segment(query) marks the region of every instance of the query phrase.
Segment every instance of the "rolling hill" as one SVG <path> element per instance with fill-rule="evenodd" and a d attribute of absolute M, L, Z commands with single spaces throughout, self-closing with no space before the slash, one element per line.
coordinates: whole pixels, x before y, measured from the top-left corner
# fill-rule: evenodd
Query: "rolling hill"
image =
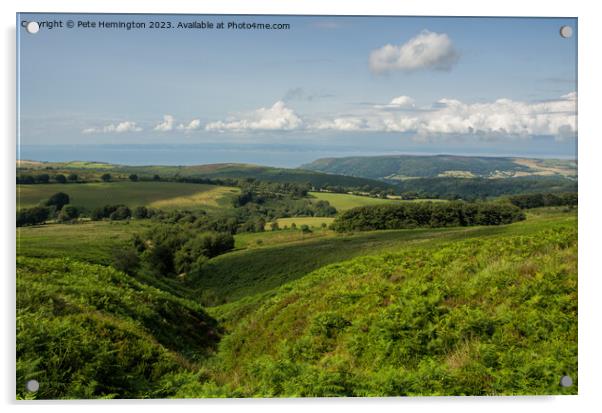
<path fill-rule="evenodd" d="M 304 169 L 328 173 L 382 180 L 402 180 L 414 178 L 455 177 L 464 178 L 497 178 L 529 176 L 576 176 L 576 162 L 565 160 L 549 160 L 502 157 L 487 157 L 444 155 L 428 156 L 397 155 L 391 156 L 324 158 L 301 166 Z"/>
<path fill-rule="evenodd" d="M 143 178 L 149 178 L 156 175 L 169 179 L 180 178 L 213 178 L 254 179 L 264 181 L 283 183 L 296 183 L 303 184 L 307 183 L 319 187 L 327 185 L 351 187 L 392 188 L 392 185 L 366 178 L 333 174 L 301 169 L 287 168 L 280 168 L 256 165 L 231 163 L 182 166 L 139 166 L 115 165 L 104 163 L 74 161 L 70 162 L 52 162 L 20 161 L 17 170 L 17 174 L 63 174 L 76 173 L 88 180 L 94 179 L 99 180 L 102 173 L 111 173 L 117 179 L 126 179 L 131 174 L 136 174 Z"/>
<path fill-rule="evenodd" d="M 577 377 L 576 227 L 562 226 L 540 231 L 528 236 L 500 236 L 441 244 L 434 248 L 399 249 L 390 253 L 363 257 L 323 267 L 295 281 L 287 283 L 248 309 L 244 300 L 227 305 L 223 315 L 230 331 L 220 344 L 219 376 L 212 386 L 204 385 L 196 391 L 205 394 L 219 384 L 226 395 L 250 395 L 266 397 L 337 396 L 575 394 L 576 388 L 559 388 L 558 378 L 565 374 Z"/>

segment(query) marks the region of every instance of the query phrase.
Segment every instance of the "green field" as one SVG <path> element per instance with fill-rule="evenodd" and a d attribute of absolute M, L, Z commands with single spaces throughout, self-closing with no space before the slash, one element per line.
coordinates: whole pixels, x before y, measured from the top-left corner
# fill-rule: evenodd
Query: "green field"
<path fill-rule="evenodd" d="M 293 223 L 299 228 L 302 225 L 306 225 L 311 228 L 321 228 L 323 224 L 330 225 L 334 220 L 334 218 L 328 217 L 296 217 L 292 218 L 280 218 L 276 220 L 280 228 L 286 227 L 290 228 Z"/>
<path fill-rule="evenodd" d="M 148 221 L 55 224 L 18 228 L 18 383 L 34 377 L 46 385 L 39 397 L 132 397 L 363 396 L 457 394 L 574 394 L 577 388 L 558 389 L 558 375 L 569 374 L 576 379 L 576 213 L 559 207 L 529 210 L 525 221 L 503 226 L 412 229 L 341 234 L 321 229 L 309 234 L 288 230 L 236 235 L 236 250 L 208 260 L 198 277 L 164 280 L 135 279 L 106 267 L 83 262 L 110 263 L 111 248 L 126 244 L 131 234 L 145 229 Z M 83 378 L 92 373 L 97 381 L 80 384 L 58 366 L 60 362 L 76 366 Z M 52 357 L 36 358 L 68 348 L 62 362 Z M 199 303 L 214 304 L 224 303 L 202 311 Z M 217 335 L 223 336 L 216 348 L 210 343 Z M 68 383 L 63 387 L 49 384 L 56 381 Z M 215 331 L 203 334 L 207 325 Z"/>
<path fill-rule="evenodd" d="M 53 257 L 57 258 L 68 257 L 93 263 L 108 265 L 112 264 L 112 254 L 114 249 L 127 245 L 133 234 L 143 231 L 152 224 L 147 220 L 133 220 L 129 221 L 85 221 L 75 224 L 48 224 L 36 226 L 30 226 L 17 228 L 17 255 L 36 257 Z"/>
<path fill-rule="evenodd" d="M 362 257 L 324 267 L 261 297 L 261 301 L 250 307 L 245 300 L 228 305 L 222 316 L 229 317 L 228 333 L 220 344 L 219 359 L 213 381 L 198 387 L 196 393 L 207 394 L 219 386 L 224 394 L 232 396 L 289 397 L 461 395 L 577 394 L 576 386 L 565 388 L 559 387 L 558 378 L 566 374 L 577 378 L 577 237 L 575 224 L 561 225 L 549 223 L 531 234 L 516 235 L 511 231 L 491 237 L 440 243 L 433 249 L 428 243 L 413 249 L 399 248 L 388 253 Z"/>
<path fill-rule="evenodd" d="M 166 182 L 132 182 L 122 181 L 118 182 L 73 184 L 17 185 L 17 209 L 36 206 L 56 192 L 66 192 L 70 197 L 72 205 L 83 207 L 91 209 L 109 204 L 123 204 L 130 207 L 143 206 L 148 206 L 167 210 L 179 208 L 215 208 L 223 204 L 227 204 L 230 198 L 239 191 L 238 188 L 225 187 L 212 185 Z"/>
<path fill-rule="evenodd" d="M 471 227 L 465 228 L 429 228 L 402 230 L 363 232 L 349 235 L 336 235 L 329 231 L 316 237 L 309 237 L 305 240 L 289 239 L 285 243 L 275 244 L 266 243 L 264 247 L 231 252 L 214 258 L 208 262 L 199 279 L 191 280 L 192 286 L 202 292 L 208 293 L 218 301 L 230 301 L 266 292 L 287 282 L 297 279 L 310 272 L 323 266 L 359 256 L 391 251 L 404 247 L 419 246 L 435 247 L 440 243 L 475 238 L 480 239 L 505 235 L 527 235 L 556 225 L 576 225 L 576 217 L 574 213 L 561 213 L 554 209 L 538 215 L 532 214 L 526 221 L 504 226 Z"/>
<path fill-rule="evenodd" d="M 372 198 L 372 197 L 349 194 L 332 193 L 324 192 L 310 192 L 310 195 L 319 200 L 323 200 L 327 201 L 339 211 L 344 211 L 355 207 L 377 205 L 402 202 L 417 202 L 421 201 L 444 202 L 443 200 L 423 199 L 414 201 L 410 201 L 391 199 Z"/>

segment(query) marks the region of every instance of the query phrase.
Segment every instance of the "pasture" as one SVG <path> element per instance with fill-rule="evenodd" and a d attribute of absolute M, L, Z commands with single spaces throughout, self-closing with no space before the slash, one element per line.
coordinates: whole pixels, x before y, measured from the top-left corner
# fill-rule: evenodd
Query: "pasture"
<path fill-rule="evenodd" d="M 445 202 L 444 200 L 432 199 L 422 199 L 411 201 L 396 199 L 385 199 L 349 194 L 322 192 L 310 192 L 311 196 L 318 200 L 322 200 L 327 201 L 340 212 L 356 207 L 378 205 L 403 202 L 418 202 L 422 201 L 441 202 Z"/>
<path fill-rule="evenodd" d="M 292 218 L 280 218 L 276 221 L 280 228 L 291 227 L 293 223 L 294 223 L 298 229 L 302 225 L 306 225 L 311 228 L 321 228 L 323 224 L 330 225 L 335 219 L 331 217 L 294 217 Z"/>
<path fill-rule="evenodd" d="M 48 224 L 36 226 L 17 227 L 17 255 L 21 255 L 33 257 L 53 257 L 57 258 L 68 257 L 93 263 L 108 265 L 112 263 L 112 253 L 114 249 L 122 247 L 128 243 L 134 233 L 142 232 L 152 224 L 149 220 L 131 220 L 127 221 L 85 221 L 74 224 Z"/>
<path fill-rule="evenodd" d="M 171 209 L 184 208 L 190 209 L 207 207 L 214 208 L 228 202 L 229 198 L 239 192 L 238 188 L 201 184 L 169 182 L 136 182 L 121 181 L 113 182 L 74 184 L 55 184 L 17 185 L 17 209 L 32 207 L 47 199 L 56 192 L 65 192 L 71 197 L 70 205 L 91 209 L 109 204 L 123 204 L 129 207 L 148 206 L 167 210 Z"/>
<path fill-rule="evenodd" d="M 550 228 L 576 225 L 576 217 L 574 213 L 564 213 L 554 210 L 548 214 L 541 212 L 537 215 L 533 213 L 528 220 L 508 225 L 473 227 L 427 228 L 401 230 L 373 231 L 359 233 L 334 235 L 331 231 L 315 231 L 316 236 L 307 236 L 306 240 L 293 239 L 284 239 L 278 244 L 267 242 L 260 247 L 243 249 L 218 256 L 208 261 L 199 277 L 190 281 L 192 288 L 196 288 L 199 292 L 210 293 L 217 302 L 227 302 L 266 292 L 281 285 L 301 277 L 310 272 L 326 265 L 350 259 L 359 256 L 396 251 L 401 248 L 420 247 L 436 248 L 440 243 L 445 242 L 513 235 L 527 235 Z"/>

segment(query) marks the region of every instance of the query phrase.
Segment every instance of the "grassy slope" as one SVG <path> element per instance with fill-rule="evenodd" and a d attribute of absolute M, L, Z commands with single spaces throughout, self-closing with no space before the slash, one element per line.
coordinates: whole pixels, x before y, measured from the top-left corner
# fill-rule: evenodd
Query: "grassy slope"
<path fill-rule="evenodd" d="M 519 235 L 522 230 L 504 231 L 499 236 L 436 244 L 437 248 L 399 249 L 393 252 L 330 265 L 281 287 L 250 311 L 231 313 L 230 334 L 220 343 L 219 364 L 215 367 L 214 384 L 199 386 L 195 394 L 216 394 L 216 386 L 225 395 L 283 396 L 495 395 L 500 394 L 576 394 L 577 386 L 561 388 L 558 380 L 564 373 L 577 378 L 577 222 L 547 220 Z"/>
<path fill-rule="evenodd" d="M 113 222 L 107 221 L 88 221 L 76 224 L 50 224 L 17 228 L 17 255 L 22 255 L 36 257 L 68 257 L 89 262 L 107 265 L 111 263 L 112 251 L 127 244 L 134 233 L 141 232 L 152 224 L 147 220 L 132 220 L 127 222 L 117 221 Z"/>
<path fill-rule="evenodd" d="M 238 191 L 238 189 L 211 185 L 165 182 L 123 182 L 75 184 L 17 185 L 17 196 L 18 208 L 22 208 L 34 206 L 57 192 L 65 192 L 70 196 L 72 205 L 85 207 L 90 209 L 108 204 L 123 204 L 133 207 L 145 205 L 163 209 L 186 208 L 202 206 L 217 207 L 220 200 Z"/>
<path fill-rule="evenodd" d="M 505 226 L 456 228 L 420 229 L 370 232 L 336 236 L 328 235 L 301 241 L 227 253 L 209 261 L 200 277 L 190 280 L 193 287 L 205 292 L 210 292 L 220 301 L 232 301 L 245 297 L 263 293 L 287 282 L 297 279 L 310 272 L 325 265 L 359 256 L 394 250 L 411 245 L 419 246 L 423 244 L 434 247 L 443 242 L 473 238 L 481 238 L 515 234 L 530 234 L 552 225 L 567 223 L 575 223 L 576 217 L 574 213 L 548 212 L 538 215 L 531 213 L 526 221 Z"/>
<path fill-rule="evenodd" d="M 177 175 L 181 177 L 230 178 L 251 178 L 272 182 L 309 183 L 319 186 L 326 184 L 357 187 L 370 186 L 375 186 L 383 188 L 392 186 L 386 183 L 364 178 L 331 174 L 300 169 L 271 167 L 258 165 L 233 163 L 180 166 L 163 166 L 159 165 L 141 166 L 113 165 L 101 163 L 83 162 L 63 162 L 55 163 L 51 162 L 35 163 L 22 163 L 21 173 L 26 174 L 31 173 L 35 174 L 44 173 L 51 175 L 58 173 L 68 174 L 73 172 L 87 179 L 95 179 L 99 180 L 102 173 L 109 172 L 117 178 L 126 179 L 132 173 L 148 177 L 158 174 L 162 177 L 173 177 Z M 49 166 L 53 170 L 46 170 Z"/>
<path fill-rule="evenodd" d="M 426 201 L 424 200 L 409 201 L 390 199 L 382 199 L 356 195 L 324 192 L 310 192 L 310 195 L 319 200 L 323 200 L 327 201 L 339 211 L 344 211 L 355 207 L 364 206 L 379 205 L 391 203 L 408 202 L 413 202 Z M 444 202 L 441 200 L 425 200 L 427 201 Z"/>
<path fill-rule="evenodd" d="M 290 227 L 294 223 L 298 228 L 302 225 L 307 225 L 313 228 L 320 228 L 324 222 L 327 225 L 331 224 L 335 219 L 331 217 L 295 217 L 293 218 L 280 218 L 276 220 L 280 228 L 286 227 Z"/>
<path fill-rule="evenodd" d="M 26 381 L 32 379 L 40 381 L 40 391 L 33 395 L 38 398 L 143 397 L 164 397 L 175 393 L 170 383 L 179 372 L 193 371 L 192 361 L 206 358 L 213 350 L 220 334 L 216 322 L 203 311 L 199 305 L 137 282 L 132 278 L 109 267 L 87 264 L 68 259 L 43 259 L 19 257 L 17 263 L 17 397 L 31 397 L 24 390 Z"/>
<path fill-rule="evenodd" d="M 550 164 L 558 167 L 553 172 L 562 175 L 574 175 L 576 168 L 574 161 L 557 160 L 547 161 L 535 159 L 522 159 L 499 157 L 474 157 L 447 155 L 426 156 L 396 155 L 394 156 L 380 156 L 329 158 L 319 159 L 301 167 L 310 170 L 375 179 L 390 177 L 406 178 L 411 177 L 436 177 L 448 171 L 463 171 L 472 176 L 490 177 L 500 175 L 500 171 L 507 175 L 540 173 L 542 168 Z"/>
<path fill-rule="evenodd" d="M 112 270 L 65 260 L 39 260 L 20 257 L 20 309 L 26 309 L 22 316 L 23 363 L 18 364 L 19 380 L 40 377 L 39 363 L 64 363 L 60 360 L 45 361 L 25 349 L 37 346 L 45 356 L 58 348 L 55 340 L 39 348 L 44 333 L 61 338 L 60 328 L 70 336 L 85 337 L 100 330 L 100 340 L 72 343 L 73 357 L 92 358 L 101 366 L 117 364 L 133 371 L 82 372 L 79 380 L 55 391 L 83 397 L 120 394 L 115 386 L 129 386 L 135 394 L 163 396 L 173 394 L 179 386 L 178 396 L 313 395 L 448 394 L 541 393 L 562 391 L 554 386 L 559 371 L 576 377 L 574 313 L 575 253 L 568 231 L 576 231 L 576 215 L 552 208 L 531 210 L 527 221 L 501 227 L 460 228 L 387 231 L 338 236 L 328 231 L 318 231 L 300 242 L 286 231 L 268 232 L 251 236 L 280 237 L 274 244 L 226 254 L 211 261 L 214 271 L 197 285 L 202 292 L 211 289 L 232 302 L 209 310 L 233 334 L 222 343 L 219 356 L 208 364 L 210 381 L 202 386 L 185 360 L 164 346 L 151 349 L 140 343 L 155 343 L 150 326 L 139 329 L 141 319 L 162 326 L 144 307 L 162 301 L 150 293 L 145 299 L 129 288 L 156 291 Z M 431 307 L 439 311 L 440 305 L 421 307 L 419 302 L 405 300 L 420 300 L 425 290 L 405 290 L 427 284 L 434 293 L 454 315 L 446 319 L 448 312 L 437 313 L 437 334 L 448 334 L 447 343 L 436 351 L 422 341 L 400 348 L 398 322 L 387 324 L 390 316 L 407 323 L 429 316 L 422 313 Z M 426 275 L 410 265 L 407 258 L 421 255 L 425 263 L 445 264 L 445 280 L 456 283 L 451 298 L 438 282 L 421 278 Z M 554 241 L 538 234 L 531 238 L 570 246 L 562 255 L 552 244 L 541 244 L 539 249 L 513 248 L 504 239 L 513 236 L 531 236 L 550 229 L 566 231 Z M 533 283 L 552 277 L 554 285 L 531 284 L 518 292 L 510 289 L 519 269 Z M 567 317 L 560 318 L 543 343 L 540 334 L 546 313 L 559 318 L 559 304 Z M 63 294 L 67 303 L 78 303 L 80 316 L 62 317 Z M 103 378 L 115 376 L 122 380 L 105 387 L 88 380 L 91 375 Z M 417 321 L 410 331 L 428 335 L 432 325 Z M 367 257 L 348 263 L 337 263 L 349 258 L 386 252 L 394 255 L 374 258 Z M 128 349 L 117 363 L 110 358 L 116 344 Z M 149 360 L 142 370 L 134 370 L 130 357 Z M 488 257 L 504 253 L 508 263 L 497 264 Z M 415 352 L 418 362 L 406 364 L 407 352 Z M 110 223 L 105 225 L 94 232 L 108 236 Z M 38 244 L 40 248 L 54 244 L 50 237 Z M 62 256 L 78 251 L 66 244 Z M 513 338 L 518 331 L 519 340 L 503 342 L 503 335 Z M 121 320 L 124 305 L 132 319 Z M 392 262 L 404 271 L 389 273 Z M 309 272 L 331 263 L 336 263 L 306 277 Z M 328 284 L 313 284 L 325 274 Z M 170 322 L 176 330 L 181 327 L 179 318 Z M 168 306 L 163 317 L 179 311 Z M 187 308 L 199 308 L 185 301 L 176 300 Z M 76 230 L 61 237 L 81 237 Z M 484 296 L 487 311 L 478 312 Z M 53 364 L 46 371 L 64 372 Z M 481 335 L 492 326 L 499 332 Z M 79 226 L 55 226 L 65 231 Z M 128 232 L 132 227 L 121 224 L 120 230 Z M 23 232 L 37 231 L 41 228 L 23 228 Z M 142 347 L 144 356 L 131 350 Z M 338 328 L 346 331 L 339 341 Z M 454 261 L 447 262 L 445 257 L 454 255 Z M 513 310 L 502 317 L 504 308 Z M 457 242 L 472 238 L 466 245 Z M 41 378 L 57 382 L 57 377 Z M 404 308 L 417 308 L 406 314 Z M 505 320 L 518 320 L 509 325 Z M 186 371 L 177 370 L 187 364 Z"/>

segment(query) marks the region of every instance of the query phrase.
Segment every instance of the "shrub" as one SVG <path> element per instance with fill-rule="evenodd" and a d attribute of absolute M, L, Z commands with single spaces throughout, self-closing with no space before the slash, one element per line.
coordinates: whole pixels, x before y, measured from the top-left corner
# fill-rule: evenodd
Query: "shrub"
<path fill-rule="evenodd" d="M 46 206 L 55 206 L 57 211 L 61 210 L 64 205 L 69 204 L 70 200 L 70 197 L 66 193 L 60 192 L 52 195 L 45 203 Z"/>
<path fill-rule="evenodd" d="M 138 219 L 144 219 L 149 217 L 149 212 L 147 208 L 143 206 L 139 206 L 134 209 L 134 210 L 132 214 L 133 218 Z"/>
<path fill-rule="evenodd" d="M 127 219 L 131 217 L 131 210 L 126 206 L 119 206 L 119 207 L 115 209 L 116 210 L 109 215 L 110 220 L 123 220 Z"/>
<path fill-rule="evenodd" d="M 17 211 L 16 218 L 16 226 L 19 227 L 27 225 L 34 225 L 44 223 L 48 217 L 50 212 L 49 208 L 41 206 L 24 209 Z"/>
<path fill-rule="evenodd" d="M 69 205 L 65 205 L 62 209 L 58 215 L 58 221 L 61 222 L 69 222 L 74 220 L 78 218 L 80 213 L 79 213 L 78 209 L 73 206 Z"/>
<path fill-rule="evenodd" d="M 36 183 L 48 183 L 50 179 L 49 175 L 47 174 L 38 174 L 40 175 L 35 175 L 35 177 L 34 178 Z"/>
<path fill-rule="evenodd" d="M 59 183 L 65 183 L 67 182 L 67 178 L 63 175 L 61 174 L 59 174 L 54 176 L 55 181 Z"/>

